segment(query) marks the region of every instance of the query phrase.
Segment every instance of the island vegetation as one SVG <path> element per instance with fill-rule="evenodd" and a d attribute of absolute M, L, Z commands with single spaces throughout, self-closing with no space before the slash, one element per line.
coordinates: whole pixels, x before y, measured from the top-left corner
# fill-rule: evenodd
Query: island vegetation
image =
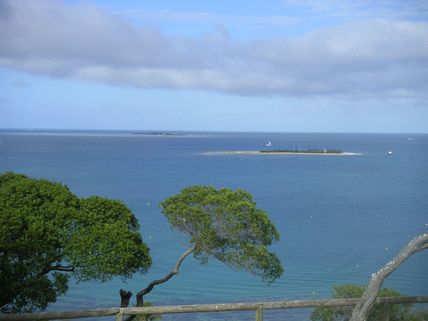
<path fill-rule="evenodd" d="M 260 150 L 260 153 L 287 153 L 306 154 L 343 154 L 344 152 L 340 150 L 336 149 L 300 149 L 294 148 L 296 149 L 272 149 Z"/>
<path fill-rule="evenodd" d="M 132 132 L 132 134 L 136 135 L 140 135 L 157 136 L 186 136 L 188 135 L 184 133 L 172 132 Z"/>
<path fill-rule="evenodd" d="M 232 151 L 212 151 L 199 153 L 199 155 L 211 156 L 232 155 L 305 155 L 312 156 L 310 155 L 331 156 L 357 156 L 362 155 L 361 153 L 347 152 L 336 149 L 299 149 L 267 149 L 255 151 L 256 150 Z"/>

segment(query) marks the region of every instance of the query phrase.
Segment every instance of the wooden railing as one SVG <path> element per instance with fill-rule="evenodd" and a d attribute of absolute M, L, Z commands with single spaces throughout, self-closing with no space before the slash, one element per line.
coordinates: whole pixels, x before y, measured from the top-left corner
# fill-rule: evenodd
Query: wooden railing
<path fill-rule="evenodd" d="M 71 319 L 93 317 L 116 316 L 116 321 L 124 320 L 124 316 L 135 315 L 186 313 L 219 312 L 242 311 L 255 311 L 255 321 L 263 321 L 263 311 L 271 309 L 305 308 L 312 307 L 341 306 L 355 306 L 360 299 L 322 299 L 320 300 L 294 300 L 267 302 L 245 303 L 215 304 L 184 305 L 170 306 L 135 307 L 121 308 L 112 308 L 89 310 L 54 312 L 45 312 L 21 314 L 0 314 L 0 321 L 18 321 L 41 320 L 52 320 Z M 381 297 L 377 298 L 376 303 L 391 303 L 395 304 L 410 303 L 428 303 L 428 296 L 418 296 L 416 297 Z"/>

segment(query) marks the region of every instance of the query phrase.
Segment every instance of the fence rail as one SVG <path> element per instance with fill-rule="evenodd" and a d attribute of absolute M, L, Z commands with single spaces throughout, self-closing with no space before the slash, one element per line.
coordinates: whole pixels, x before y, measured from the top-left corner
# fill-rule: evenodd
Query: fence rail
<path fill-rule="evenodd" d="M 262 321 L 263 317 L 263 311 L 270 309 L 279 309 L 300 308 L 334 306 L 351 306 L 356 305 L 359 299 L 320 299 L 318 300 L 293 300 L 266 302 L 244 303 L 207 304 L 189 305 L 165 306 L 143 307 L 112 308 L 89 310 L 54 312 L 45 312 L 21 314 L 0 314 L 0 321 L 18 321 L 41 320 L 54 320 L 84 318 L 91 317 L 116 316 L 116 320 L 122 320 L 123 316 L 132 315 L 157 314 L 186 313 L 217 312 L 244 311 L 256 311 L 256 321 Z M 376 303 L 391 303 L 395 304 L 410 303 L 428 303 L 428 296 L 399 297 L 381 297 L 377 298 Z"/>

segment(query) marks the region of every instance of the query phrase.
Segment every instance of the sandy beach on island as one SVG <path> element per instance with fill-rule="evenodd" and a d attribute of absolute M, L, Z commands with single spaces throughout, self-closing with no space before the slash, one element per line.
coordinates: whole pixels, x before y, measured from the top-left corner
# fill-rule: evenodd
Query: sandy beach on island
<path fill-rule="evenodd" d="M 211 152 L 207 152 L 197 153 L 200 155 L 210 156 L 233 155 L 298 155 L 321 156 L 359 156 L 363 154 L 361 153 L 350 152 L 334 153 L 327 153 L 293 152 L 272 152 L 250 151 L 209 151 Z"/>

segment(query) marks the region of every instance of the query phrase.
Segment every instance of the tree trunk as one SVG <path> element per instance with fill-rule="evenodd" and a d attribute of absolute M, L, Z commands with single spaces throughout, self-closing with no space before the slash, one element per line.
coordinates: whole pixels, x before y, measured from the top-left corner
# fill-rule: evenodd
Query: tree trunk
<path fill-rule="evenodd" d="M 197 245 L 193 245 L 183 253 L 177 261 L 172 271 L 170 272 L 164 277 L 160 279 L 152 281 L 146 288 L 140 291 L 136 295 L 136 307 L 144 307 L 144 301 L 143 297 L 147 294 L 152 291 L 155 286 L 166 282 L 174 276 L 178 274 L 181 265 L 184 259 L 193 252 L 195 251 Z M 121 302 L 121 307 L 129 307 L 129 301 L 132 295 L 132 293 L 128 291 L 122 289 L 120 290 Z M 131 316 L 126 321 L 132 320 L 135 316 Z"/>
<path fill-rule="evenodd" d="M 410 241 L 400 252 L 397 256 L 376 273 L 372 274 L 371 280 L 360 301 L 355 307 L 349 321 L 366 321 L 368 314 L 373 306 L 379 290 L 381 287 L 385 278 L 393 272 L 409 257 L 415 253 L 424 249 L 428 248 L 428 234 L 423 234 Z"/>
<path fill-rule="evenodd" d="M 120 289 L 119 294 L 120 292 L 121 299 L 121 303 L 120 307 L 122 308 L 124 307 L 128 307 L 129 305 L 130 298 L 132 297 L 132 292 L 126 291 L 122 289 Z"/>

